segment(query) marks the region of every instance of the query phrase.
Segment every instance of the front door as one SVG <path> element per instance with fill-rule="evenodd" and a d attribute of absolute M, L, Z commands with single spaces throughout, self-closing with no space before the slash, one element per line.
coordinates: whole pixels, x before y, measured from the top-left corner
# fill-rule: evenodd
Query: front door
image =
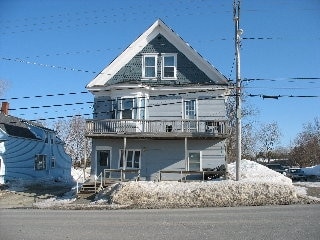
<path fill-rule="evenodd" d="M 104 176 L 104 169 L 110 169 L 110 163 L 111 159 L 110 154 L 111 156 L 111 151 L 109 150 L 98 150 L 96 151 L 97 161 L 97 176 L 99 176 L 102 172 L 102 176 Z M 109 174 L 108 174 L 104 177 L 109 177 Z"/>
<path fill-rule="evenodd" d="M 196 121 L 195 121 L 197 118 L 196 100 L 186 100 L 185 103 L 185 119 L 191 121 L 187 121 L 184 128 L 185 128 L 185 131 L 192 132 L 196 129 Z"/>

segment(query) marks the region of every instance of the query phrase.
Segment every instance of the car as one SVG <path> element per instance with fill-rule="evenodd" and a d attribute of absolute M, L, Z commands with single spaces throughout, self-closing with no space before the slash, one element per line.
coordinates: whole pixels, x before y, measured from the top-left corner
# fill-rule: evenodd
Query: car
<path fill-rule="evenodd" d="M 287 173 L 287 177 L 291 178 L 294 181 L 299 181 L 303 180 L 306 181 L 307 179 L 307 177 L 303 170 L 300 168 L 289 168 Z"/>
<path fill-rule="evenodd" d="M 273 163 L 271 164 L 267 164 L 266 166 L 271 169 L 284 175 L 286 175 L 287 171 L 287 169 L 283 166 L 281 164 L 277 164 Z"/>

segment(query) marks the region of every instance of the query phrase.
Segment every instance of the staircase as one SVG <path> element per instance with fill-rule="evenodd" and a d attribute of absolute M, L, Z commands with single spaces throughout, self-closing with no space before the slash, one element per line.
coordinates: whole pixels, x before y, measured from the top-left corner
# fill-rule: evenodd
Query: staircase
<path fill-rule="evenodd" d="M 89 180 L 85 182 L 84 182 L 80 189 L 78 194 L 89 194 L 96 193 L 103 189 L 121 181 L 113 180 L 104 180 L 101 185 L 101 181 L 95 181 Z"/>

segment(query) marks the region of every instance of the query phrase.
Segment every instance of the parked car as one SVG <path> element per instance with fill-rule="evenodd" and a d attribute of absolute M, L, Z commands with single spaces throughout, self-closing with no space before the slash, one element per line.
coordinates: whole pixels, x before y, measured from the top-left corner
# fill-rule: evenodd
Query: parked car
<path fill-rule="evenodd" d="M 280 164 L 267 164 L 266 166 L 271 169 L 284 175 L 288 174 L 287 173 L 287 169 L 283 166 Z"/>
<path fill-rule="evenodd" d="M 306 181 L 307 179 L 307 177 L 303 170 L 300 168 L 289 168 L 288 172 L 287 173 L 287 177 L 291 178 L 294 182 L 294 180 L 298 181 L 302 180 Z"/>

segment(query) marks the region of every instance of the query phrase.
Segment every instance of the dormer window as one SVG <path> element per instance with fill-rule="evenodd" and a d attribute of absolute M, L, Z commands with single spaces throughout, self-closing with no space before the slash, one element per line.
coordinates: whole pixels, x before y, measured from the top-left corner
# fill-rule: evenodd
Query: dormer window
<path fill-rule="evenodd" d="M 142 72 L 142 77 L 145 78 L 156 78 L 157 70 L 157 55 L 151 54 L 146 54 L 148 55 L 143 55 Z"/>
<path fill-rule="evenodd" d="M 177 54 L 162 54 L 162 78 L 165 79 L 176 79 L 177 58 Z"/>

